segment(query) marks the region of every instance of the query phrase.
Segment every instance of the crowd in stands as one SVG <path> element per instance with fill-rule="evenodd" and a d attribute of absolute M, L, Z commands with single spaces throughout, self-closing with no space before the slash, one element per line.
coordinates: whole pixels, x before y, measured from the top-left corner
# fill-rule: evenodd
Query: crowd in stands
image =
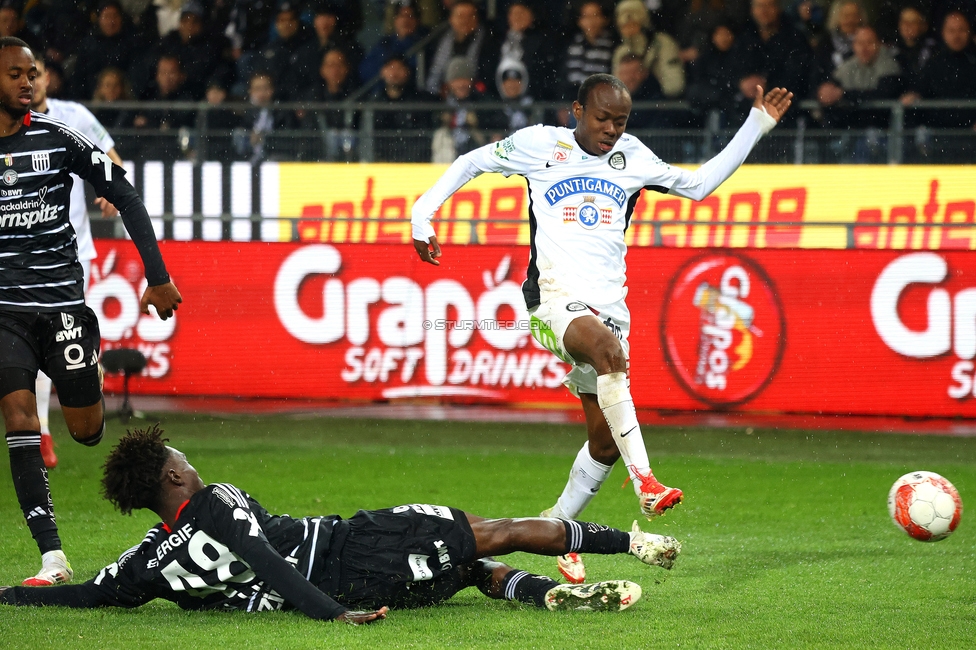
<path fill-rule="evenodd" d="M 592 73 L 611 73 L 623 80 L 636 100 L 687 100 L 692 111 L 634 110 L 629 129 L 701 125 L 705 115 L 717 111 L 725 125 L 735 126 L 751 106 L 757 87 L 787 87 L 800 99 L 815 99 L 820 108 L 806 113 L 796 109 L 787 115 L 787 126 L 803 114 L 811 126 L 885 129 L 891 112 L 855 110 L 861 102 L 888 98 L 910 107 L 919 99 L 976 99 L 976 0 L 619 0 L 548 0 L 443 0 L 0 0 L 0 35 L 22 37 L 48 63 L 51 96 L 99 103 L 95 112 L 107 128 L 179 132 L 201 126 L 197 110 L 119 110 L 110 103 L 130 99 L 205 102 L 215 106 L 232 100 L 249 102 L 250 111 L 208 111 L 206 128 L 236 133 L 234 138 L 213 142 L 213 154 L 258 162 L 270 156 L 269 136 L 291 129 L 322 131 L 327 160 L 349 159 L 362 115 L 351 110 L 282 110 L 278 102 L 340 102 L 351 97 L 407 107 L 373 112 L 376 133 L 430 132 L 426 149 L 391 140 L 384 152 L 385 159 L 445 161 L 530 123 L 534 102 L 571 102 L 581 81 Z M 907 111 L 908 126 L 976 128 L 976 110 L 914 110 Z M 364 19 L 382 16 L 382 37 L 363 39 Z M 546 113 L 546 119 L 569 126 L 569 110 Z M 417 102 L 443 103 L 444 112 L 416 109 Z M 483 101 L 504 102 L 504 108 L 480 109 Z"/>

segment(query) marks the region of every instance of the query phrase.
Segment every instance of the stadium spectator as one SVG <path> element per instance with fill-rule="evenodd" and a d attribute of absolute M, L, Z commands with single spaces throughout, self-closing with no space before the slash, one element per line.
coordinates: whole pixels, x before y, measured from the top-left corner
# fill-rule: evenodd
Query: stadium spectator
<path fill-rule="evenodd" d="M 232 57 L 235 62 L 235 77 L 237 81 L 231 89 L 231 96 L 242 97 L 247 94 L 248 82 L 255 70 L 262 51 L 268 44 L 275 18 L 275 0 L 229 0 L 230 8 L 227 14 L 227 24 L 223 32 L 231 42 Z"/>
<path fill-rule="evenodd" d="M 232 65 L 229 40 L 221 34 L 212 33 L 205 24 L 205 14 L 203 6 L 199 0 L 188 0 L 182 6 L 177 28 L 162 38 L 157 48 L 157 56 L 170 55 L 181 61 L 185 70 L 187 91 L 195 99 L 203 98 L 207 81 L 216 73 L 228 74 Z"/>
<path fill-rule="evenodd" d="M 902 9 L 899 14 L 896 39 L 893 44 L 896 59 L 901 69 L 906 88 L 911 89 L 917 86 L 919 74 L 924 66 L 938 48 L 936 40 L 929 32 L 929 25 L 924 16 L 918 8 L 911 6 L 907 6 Z"/>
<path fill-rule="evenodd" d="M 898 98 L 902 91 L 901 71 L 898 64 L 891 52 L 882 45 L 874 29 L 864 25 L 856 30 L 853 42 L 854 56 L 843 63 L 835 70 L 831 80 L 821 85 L 817 92 L 817 98 L 824 109 L 824 121 L 830 127 L 887 128 L 890 112 L 886 110 L 867 110 L 858 108 L 860 102 Z M 866 162 L 863 156 L 858 156 L 856 162 Z"/>
<path fill-rule="evenodd" d="M 128 80 L 123 72 L 117 68 L 111 67 L 102 70 L 98 77 L 92 100 L 103 104 L 99 106 L 92 106 L 91 110 L 100 123 L 108 129 L 123 128 L 131 126 L 133 121 L 133 113 L 127 109 L 111 108 L 110 103 L 121 101 L 130 101 L 134 99 Z M 139 150 L 132 137 L 116 136 L 116 149 L 121 152 L 120 155 L 126 155 Z"/>
<path fill-rule="evenodd" d="M 182 17 L 184 5 L 182 0 L 153 0 L 152 3 L 153 8 L 152 12 L 155 20 L 158 38 L 162 38 L 178 29 Z"/>
<path fill-rule="evenodd" d="M 492 68 L 495 72 L 496 81 L 501 66 L 511 61 L 519 62 L 526 70 L 526 81 L 532 80 L 532 94 L 535 98 L 542 99 L 551 97 L 555 91 L 551 86 L 556 77 L 555 49 L 551 45 L 551 38 L 544 33 L 537 24 L 535 8 L 528 0 L 515 0 L 508 5 L 506 17 L 506 25 L 497 42 L 492 48 Z"/>
<path fill-rule="evenodd" d="M 272 609 L 297 609 L 310 618 L 361 624 L 385 618 L 389 608 L 402 609 L 437 605 L 467 587 L 476 587 L 490 598 L 517 601 L 553 610 L 622 611 L 641 598 L 640 585 L 619 580 L 582 586 L 560 585 L 550 578 L 516 570 L 489 557 L 520 551 L 544 555 L 581 551 L 605 555 L 629 554 L 648 565 L 671 569 L 682 547 L 676 539 L 642 532 L 635 523 L 631 533 L 592 523 L 535 518 L 517 519 L 485 519 L 445 506 L 413 505 L 357 513 L 347 521 L 336 515 L 296 519 L 286 515 L 271 515 L 252 497 L 229 483 L 205 485 L 184 454 L 168 446 L 159 429 L 128 432 L 107 457 L 102 483 L 104 495 L 123 513 L 147 508 L 161 519 L 141 541 L 86 584 L 46 588 L 0 587 L 0 605 L 63 605 L 85 608 L 112 606 L 135 608 L 160 596 L 187 610 L 235 610 L 253 612 Z M 225 582 L 220 589 L 185 589 L 186 578 L 215 575 Z M 216 558 L 209 551 L 215 543 L 224 551 Z M 372 611 L 350 611 L 351 606 Z"/>
<path fill-rule="evenodd" d="M 603 5 L 599 2 L 591 1 L 581 4 L 576 13 L 576 25 L 578 30 L 573 36 L 562 57 L 561 91 L 560 96 L 564 99 L 569 99 L 575 96 L 579 86 L 585 79 L 593 74 L 610 72 L 614 49 L 616 44 Z"/>
<path fill-rule="evenodd" d="M 265 160 L 273 159 L 276 151 L 285 144 L 274 137 L 275 132 L 294 127 L 294 122 L 290 112 L 279 110 L 274 107 L 275 99 L 275 90 L 274 81 L 270 74 L 260 70 L 251 76 L 248 86 L 248 101 L 251 107 L 240 116 L 240 125 L 234 139 L 235 152 L 239 158 L 257 164 Z"/>
<path fill-rule="evenodd" d="M 627 88 L 634 102 L 657 100 L 664 98 L 661 89 L 656 79 L 645 66 L 643 58 L 637 54 L 629 53 L 615 64 L 613 75 L 620 79 Z M 670 125 L 661 113 L 653 110 L 632 108 L 628 122 L 628 129 L 643 129 Z"/>
<path fill-rule="evenodd" d="M 394 24 L 396 15 L 403 4 L 415 4 L 417 8 L 417 15 L 421 25 L 429 31 L 442 23 L 445 16 L 445 4 L 440 0 L 387 0 L 384 9 L 384 18 L 383 27 L 384 33 L 392 33 L 395 29 Z"/>
<path fill-rule="evenodd" d="M 692 104 L 693 110 L 701 116 L 712 110 L 719 110 L 723 126 L 728 124 L 734 112 L 740 90 L 736 80 L 738 65 L 734 57 L 734 46 L 736 37 L 731 25 L 720 23 L 712 32 L 711 41 L 701 54 L 689 67 L 689 83 L 686 94 L 687 100 Z"/>
<path fill-rule="evenodd" d="M 442 126 L 435 131 L 432 142 L 432 163 L 450 163 L 458 156 L 485 144 L 488 141 L 475 106 L 484 96 L 475 86 L 475 67 L 468 58 L 460 56 L 452 59 L 446 69 L 447 89 L 446 104 L 452 110 L 442 113 Z"/>
<path fill-rule="evenodd" d="M 672 36 L 654 29 L 649 13 L 641 0 L 623 0 L 616 6 L 616 24 L 622 43 L 615 49 L 612 60 L 612 66 L 615 70 L 617 63 L 628 54 L 635 54 L 642 58 L 644 68 L 656 78 L 662 93 L 667 98 L 677 98 L 683 94 L 685 86 L 685 73 L 677 42 Z"/>
<path fill-rule="evenodd" d="M 363 17 L 362 0 L 311 0 L 319 7 L 326 6 L 336 15 L 338 28 L 337 36 L 348 41 L 356 41 L 356 36 L 363 26 Z"/>
<path fill-rule="evenodd" d="M 250 77 L 252 72 L 263 71 L 271 75 L 275 85 L 275 94 L 278 100 L 283 101 L 295 100 L 301 95 L 310 79 L 300 76 L 303 71 L 301 67 L 304 48 L 311 40 L 299 18 L 299 7 L 290 0 L 278 5 L 275 16 L 274 27 L 274 36 L 268 45 L 260 51 L 260 55 L 253 59 L 253 70 L 242 70 Z"/>
<path fill-rule="evenodd" d="M 829 81 L 837 67 L 853 56 L 853 37 L 858 28 L 868 24 L 864 10 L 859 0 L 834 0 L 829 13 L 826 32 L 814 50 L 814 62 L 810 86 L 811 90 L 816 90 L 824 83 Z"/>
<path fill-rule="evenodd" d="M 939 49 L 924 66 L 914 88 L 901 99 L 908 106 L 919 99 L 946 99 L 969 100 L 976 99 L 976 46 L 973 42 L 970 23 L 961 12 L 952 12 L 946 15 L 941 32 L 942 44 Z M 928 109 L 917 112 L 916 122 L 930 127 L 941 128 L 967 128 L 976 126 L 976 112 L 972 109 Z M 958 151 L 960 147 L 969 146 L 968 140 L 948 137 L 941 140 L 942 146 Z M 926 140 L 919 142 L 923 151 L 929 148 Z M 970 150 L 968 160 L 973 160 Z"/>
<path fill-rule="evenodd" d="M 423 109 L 398 108 L 394 110 L 377 110 L 374 115 L 374 128 L 377 132 L 375 136 L 379 153 L 378 159 L 391 162 L 426 162 L 430 160 L 430 130 L 432 126 L 431 111 Z M 412 77 L 412 70 L 403 56 L 394 55 L 388 59 L 381 69 L 382 84 L 378 86 L 374 101 L 387 102 L 391 108 L 404 103 L 440 101 L 438 97 L 417 89 Z"/>
<path fill-rule="evenodd" d="M 796 29 L 808 42 L 814 49 L 824 36 L 826 20 L 828 9 L 828 0 L 794 0 L 788 7 L 784 13 Z"/>
<path fill-rule="evenodd" d="M 41 43 L 39 38 L 32 32 L 26 29 L 21 16 L 22 6 L 20 0 L 2 0 L 0 3 L 0 37 L 7 37 L 7 36 L 19 38 L 27 43 L 31 48 L 35 52 L 39 51 Z"/>
<path fill-rule="evenodd" d="M 240 127 L 242 122 L 241 116 L 236 112 L 227 108 L 225 104 L 229 97 L 229 85 L 224 76 L 217 75 L 211 78 L 207 84 L 204 97 L 209 111 L 198 111 L 195 125 L 197 133 L 197 146 L 194 157 L 201 161 L 224 161 L 234 159 L 234 130 Z"/>
<path fill-rule="evenodd" d="M 298 51 L 296 63 L 292 68 L 288 82 L 291 88 L 300 90 L 299 97 L 309 86 L 320 83 L 320 70 L 324 56 L 328 51 L 338 48 L 344 51 L 348 63 L 351 67 L 350 75 L 354 78 L 362 53 L 362 49 L 355 40 L 344 36 L 341 28 L 340 13 L 333 3 L 325 1 L 313 4 L 313 36 L 305 42 Z"/>
<path fill-rule="evenodd" d="M 157 110 L 150 105 L 145 108 L 135 112 L 131 126 L 146 130 L 146 134 L 139 138 L 143 157 L 154 160 L 173 160 L 182 156 L 183 152 L 178 133 L 169 133 L 192 125 L 195 119 L 195 111 L 168 107 Z M 143 94 L 140 99 L 147 102 L 191 102 L 194 98 L 186 91 L 186 77 L 179 59 L 165 54 L 158 60 L 154 82 Z M 147 133 L 151 130 L 162 133 Z"/>
<path fill-rule="evenodd" d="M 530 124 L 533 99 L 529 93 L 531 77 L 523 62 L 513 59 L 504 59 L 498 67 L 496 73 L 496 86 L 498 94 L 504 105 L 500 111 L 493 111 L 486 118 L 486 124 L 490 131 L 489 140 L 499 140 L 519 129 L 524 128 Z"/>
<path fill-rule="evenodd" d="M 382 67 L 393 57 L 402 56 L 429 34 L 429 28 L 420 24 L 418 4 L 413 0 L 408 0 L 396 4 L 392 30 L 381 38 L 363 59 L 359 67 L 359 78 L 364 84 L 379 75 Z M 410 69 L 411 77 L 416 77 L 417 65 L 417 57 L 415 53 L 404 60 Z"/>
<path fill-rule="evenodd" d="M 91 24 L 88 13 L 91 8 L 75 0 L 46 0 L 38 2 L 27 2 L 22 14 L 26 27 L 42 44 L 44 53 L 48 62 L 64 66 L 69 57 L 75 53 L 80 42 L 88 34 Z"/>
<path fill-rule="evenodd" d="M 449 17 L 450 29 L 438 40 L 433 48 L 425 82 L 425 88 L 429 93 L 446 96 L 451 94 L 446 87 L 451 81 L 447 75 L 447 69 L 456 57 L 464 57 L 471 65 L 474 82 L 478 85 L 480 93 L 485 87 L 481 71 L 483 62 L 489 50 L 487 46 L 488 32 L 481 24 L 477 5 L 471 0 L 457 0 L 450 10 Z"/>
<path fill-rule="evenodd" d="M 797 98 L 806 96 L 811 73 L 812 52 L 808 43 L 782 15 L 779 0 L 752 0 L 751 5 L 752 20 L 737 37 L 733 49 L 733 59 L 737 64 L 736 77 L 742 99 L 738 106 L 738 113 L 744 112 L 755 98 L 757 85 L 767 88 L 789 88 Z M 795 114 L 787 113 L 784 117 L 784 124 L 791 124 L 795 119 Z"/>
<path fill-rule="evenodd" d="M 302 128 L 319 130 L 324 140 L 325 160 L 349 160 L 355 152 L 356 138 L 355 130 L 358 126 L 358 112 L 350 112 L 340 106 L 323 110 L 307 111 L 299 111 L 298 116 Z M 336 47 L 325 53 L 322 59 L 317 80 L 307 87 L 303 99 L 307 101 L 322 102 L 340 102 L 348 97 L 354 89 L 352 68 L 344 50 Z"/>
<path fill-rule="evenodd" d="M 86 99 L 91 96 L 98 74 L 107 66 L 127 70 L 144 46 L 135 41 L 131 34 L 125 30 L 125 24 L 121 7 L 118 0 L 102 0 L 99 6 L 96 25 L 94 31 L 83 39 L 79 45 L 74 69 L 70 78 L 69 90 L 72 97 L 80 99 Z"/>
<path fill-rule="evenodd" d="M 708 48 L 714 29 L 721 23 L 727 23 L 731 20 L 727 10 L 725 0 L 691 0 L 688 6 L 688 10 L 678 22 L 678 28 L 675 35 L 680 48 L 679 55 L 683 63 L 687 64 L 696 59 Z"/>

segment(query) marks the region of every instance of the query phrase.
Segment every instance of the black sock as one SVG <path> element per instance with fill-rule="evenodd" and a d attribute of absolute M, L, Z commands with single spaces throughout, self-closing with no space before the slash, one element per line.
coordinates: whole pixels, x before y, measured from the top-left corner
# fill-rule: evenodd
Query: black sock
<path fill-rule="evenodd" d="M 606 526 L 594 523 L 570 520 L 563 520 L 566 527 L 567 553 L 573 552 L 605 554 L 629 553 L 630 543 L 629 533 Z"/>
<path fill-rule="evenodd" d="M 513 570 L 503 577 L 501 588 L 504 600 L 515 600 L 544 608 L 545 594 L 559 583 L 548 577 L 531 574 L 521 570 Z"/>
<path fill-rule="evenodd" d="M 12 476 L 16 494 L 29 528 L 42 554 L 49 551 L 61 549 L 54 513 L 47 472 L 40 451 L 40 431 L 13 431 L 6 434 Z"/>

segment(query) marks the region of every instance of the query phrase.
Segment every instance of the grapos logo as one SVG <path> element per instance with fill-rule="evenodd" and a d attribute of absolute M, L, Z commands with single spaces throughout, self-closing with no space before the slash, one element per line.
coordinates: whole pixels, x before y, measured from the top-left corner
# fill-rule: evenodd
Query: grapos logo
<path fill-rule="evenodd" d="M 398 276 L 379 278 L 352 275 L 344 270 L 340 250 L 328 245 L 311 245 L 297 249 L 282 262 L 275 279 L 274 296 L 275 309 L 282 327 L 294 338 L 311 345 L 339 345 L 345 348 L 345 365 L 338 374 L 345 383 L 361 382 L 382 384 L 384 397 L 455 395 L 502 398 L 503 394 L 496 389 L 515 386 L 556 388 L 560 385 L 567 368 L 533 339 L 520 285 L 509 278 L 512 257 L 504 256 L 494 269 L 482 269 L 482 286 L 473 291 L 455 279 L 444 277 L 423 286 L 410 277 Z M 312 275 L 326 276 L 322 289 L 323 313 L 319 318 L 307 315 L 298 301 L 300 285 Z M 511 313 L 515 318 L 499 316 Z M 440 326 L 449 322 L 457 326 Z"/>
<path fill-rule="evenodd" d="M 766 386 L 777 370 L 785 345 L 786 330 L 782 307 L 772 282 L 759 266 L 746 258 L 731 254 L 711 253 L 691 260 L 678 271 L 665 297 L 661 327 L 661 343 L 669 366 L 681 385 L 695 398 L 716 407 L 730 407 L 752 399 Z"/>
<path fill-rule="evenodd" d="M 93 262 L 91 284 L 85 300 L 98 319 L 103 351 L 119 347 L 136 347 L 146 356 L 148 363 L 144 373 L 153 378 L 161 378 L 169 372 L 171 348 L 168 342 L 174 333 L 178 319 L 176 315 L 164 321 L 157 316 L 154 307 L 149 307 L 152 313 L 148 316 L 140 314 L 140 298 L 147 285 L 140 269 L 131 269 L 125 275 L 116 268 L 117 255 L 114 249 L 108 253 L 100 266 Z"/>

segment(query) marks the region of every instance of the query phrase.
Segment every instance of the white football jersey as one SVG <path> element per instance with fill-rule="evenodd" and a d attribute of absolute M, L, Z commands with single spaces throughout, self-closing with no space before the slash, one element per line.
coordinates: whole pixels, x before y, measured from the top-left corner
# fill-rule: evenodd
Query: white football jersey
<path fill-rule="evenodd" d="M 735 171 L 764 133 L 775 125 L 775 119 L 754 108 L 745 124 L 726 149 L 693 173 L 664 162 L 636 138 L 624 133 L 609 153 L 595 156 L 582 150 L 571 129 L 539 125 L 521 129 L 502 141 L 482 147 L 460 157 L 436 184 L 414 204 L 413 215 L 413 238 L 427 242 L 434 232 L 429 220 L 444 201 L 470 179 L 484 172 L 523 175 L 528 181 L 531 255 L 523 292 L 529 309 L 555 295 L 567 295 L 625 321 L 630 319 L 621 300 L 626 296 L 625 231 L 642 188 L 702 200 Z"/>
<path fill-rule="evenodd" d="M 78 130 L 105 153 L 114 147 L 115 142 L 98 120 L 86 107 L 76 102 L 47 98 L 48 115 Z M 94 245 L 89 221 L 83 180 L 71 173 L 73 183 L 70 195 L 69 220 L 76 233 L 79 259 L 83 262 L 96 258 L 97 254 Z"/>

